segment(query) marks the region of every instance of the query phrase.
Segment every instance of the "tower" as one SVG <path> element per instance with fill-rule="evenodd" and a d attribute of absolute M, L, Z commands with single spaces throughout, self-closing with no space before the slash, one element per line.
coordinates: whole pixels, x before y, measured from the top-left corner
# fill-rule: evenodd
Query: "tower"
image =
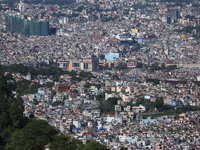
<path fill-rule="evenodd" d="M 25 11 L 26 7 L 26 3 L 25 5 L 21 0 L 20 3 L 18 5 L 18 9 L 21 11 Z"/>

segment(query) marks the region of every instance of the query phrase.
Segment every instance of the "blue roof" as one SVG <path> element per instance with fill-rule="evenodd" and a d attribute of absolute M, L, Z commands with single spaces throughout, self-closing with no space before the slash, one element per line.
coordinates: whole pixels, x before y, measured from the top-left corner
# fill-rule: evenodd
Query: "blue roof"
<path fill-rule="evenodd" d="M 50 125 L 53 125 L 55 123 L 53 122 L 49 122 Z"/>
<path fill-rule="evenodd" d="M 102 128 L 99 130 L 105 130 L 107 128 Z"/>
<path fill-rule="evenodd" d="M 100 132 L 101 131 L 97 129 L 96 132 Z"/>
<path fill-rule="evenodd" d="M 72 127 L 73 130 L 80 130 L 80 128 Z"/>
<path fill-rule="evenodd" d="M 156 122 L 158 120 L 156 119 L 151 119 L 151 117 L 146 118 L 148 119 L 142 119 L 142 120 L 145 124 L 150 123 Z"/>

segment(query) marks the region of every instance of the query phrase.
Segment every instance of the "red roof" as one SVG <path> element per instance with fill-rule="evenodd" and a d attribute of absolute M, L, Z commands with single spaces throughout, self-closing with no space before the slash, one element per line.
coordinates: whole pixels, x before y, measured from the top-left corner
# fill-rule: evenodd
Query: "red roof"
<path fill-rule="evenodd" d="M 98 59 L 95 57 L 91 57 L 93 58 L 83 58 L 86 59 Z"/>

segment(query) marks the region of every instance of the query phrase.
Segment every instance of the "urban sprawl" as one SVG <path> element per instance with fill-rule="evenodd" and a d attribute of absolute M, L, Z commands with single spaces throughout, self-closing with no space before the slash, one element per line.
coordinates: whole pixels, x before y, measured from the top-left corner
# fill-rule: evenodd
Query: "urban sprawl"
<path fill-rule="evenodd" d="M 0 27 L 0 64 L 4 66 L 19 64 L 36 68 L 44 68 L 57 67 L 69 72 L 69 74 L 60 75 L 57 81 L 53 80 L 51 76 L 39 75 L 35 76 L 30 73 L 24 75 L 17 72 L 12 74 L 13 79 L 17 82 L 24 80 L 30 81 L 31 85 L 37 84 L 44 85 L 51 83 L 52 87 L 41 86 L 36 93 L 23 94 L 24 106 L 24 115 L 28 117 L 32 114 L 37 118 L 45 120 L 58 129 L 84 142 L 88 140 L 95 140 L 113 150 L 128 149 L 183 150 L 200 149 L 200 56 L 200 3 L 197 1 L 193 3 L 138 0 L 77 0 L 75 4 L 68 6 L 33 4 L 29 4 L 22 2 L 11 5 L 7 4 L 1 4 Z M 74 77 L 70 71 L 74 71 Z"/>

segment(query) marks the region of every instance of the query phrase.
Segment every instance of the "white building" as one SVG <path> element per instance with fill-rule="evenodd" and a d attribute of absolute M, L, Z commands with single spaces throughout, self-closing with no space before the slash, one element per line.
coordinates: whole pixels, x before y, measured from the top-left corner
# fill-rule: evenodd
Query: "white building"
<path fill-rule="evenodd" d="M 20 2 L 18 5 L 18 9 L 21 11 L 25 11 L 26 7 L 26 4 L 21 1 Z"/>
<path fill-rule="evenodd" d="M 145 106 L 139 105 L 140 106 L 136 106 L 132 107 L 132 111 L 135 113 L 144 112 L 146 110 Z"/>

